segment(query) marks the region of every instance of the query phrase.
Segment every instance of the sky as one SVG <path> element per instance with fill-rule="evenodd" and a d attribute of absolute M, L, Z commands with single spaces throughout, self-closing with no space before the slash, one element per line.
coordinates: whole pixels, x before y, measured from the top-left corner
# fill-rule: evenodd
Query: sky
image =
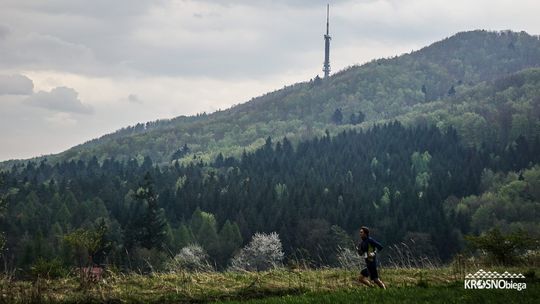
<path fill-rule="evenodd" d="M 286 85 L 308 80 L 322 74 L 326 5 L 330 2 L 331 66 L 333 72 L 378 58 L 389 57 L 416 50 L 461 31 L 479 29 L 524 31 L 536 35 L 540 34 L 540 0 L 378 0 L 332 1 L 307 0 L 289 1 L 235 0 L 231 1 L 203 0 L 197 1 L 81 0 L 0 0 L 0 160 L 26 158 L 60 152 L 78 144 L 136 123 L 225 109 Z"/>

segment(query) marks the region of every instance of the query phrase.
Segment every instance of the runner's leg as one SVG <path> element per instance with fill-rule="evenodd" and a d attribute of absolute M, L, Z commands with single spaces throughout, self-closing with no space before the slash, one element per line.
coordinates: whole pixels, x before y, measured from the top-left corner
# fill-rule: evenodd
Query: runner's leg
<path fill-rule="evenodd" d="M 368 278 L 362 275 L 360 275 L 359 278 L 359 282 L 369 287 L 373 287 L 373 285 L 369 280 Z"/>
<path fill-rule="evenodd" d="M 358 280 L 363 284 L 369 287 L 371 287 L 373 286 L 369 280 L 368 277 L 369 277 L 369 273 L 368 268 L 365 268 L 361 270 L 361 273 Z"/>
<path fill-rule="evenodd" d="M 381 288 L 384 289 L 386 289 L 386 287 L 384 283 L 378 278 L 373 281 Z"/>

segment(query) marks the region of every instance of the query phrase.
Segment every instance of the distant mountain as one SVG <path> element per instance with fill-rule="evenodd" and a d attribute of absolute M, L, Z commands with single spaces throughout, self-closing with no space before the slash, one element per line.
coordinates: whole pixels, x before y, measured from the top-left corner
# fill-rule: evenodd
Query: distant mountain
<path fill-rule="evenodd" d="M 51 161 L 78 159 L 87 160 L 95 156 L 99 161 L 108 158 L 124 159 L 150 157 L 158 163 L 164 164 L 176 159 L 188 160 L 196 158 L 211 161 L 220 153 L 226 156 L 238 156 L 245 150 L 251 151 L 264 144 L 266 137 L 280 138 L 286 137 L 293 142 L 324 134 L 326 129 L 333 135 L 346 128 L 366 128 L 375 123 L 397 119 L 406 124 L 431 123 L 443 128 L 453 124 L 469 144 L 478 144 L 483 138 L 509 142 L 521 134 L 532 137 L 540 134 L 539 70 L 533 68 L 540 67 L 540 37 L 521 32 L 491 32 L 478 30 L 459 33 L 415 52 L 391 58 L 374 60 L 361 66 L 353 66 L 337 73 L 325 80 L 317 78 L 269 93 L 223 111 L 188 117 L 184 116 L 128 127 L 77 146 L 59 154 L 47 157 Z"/>

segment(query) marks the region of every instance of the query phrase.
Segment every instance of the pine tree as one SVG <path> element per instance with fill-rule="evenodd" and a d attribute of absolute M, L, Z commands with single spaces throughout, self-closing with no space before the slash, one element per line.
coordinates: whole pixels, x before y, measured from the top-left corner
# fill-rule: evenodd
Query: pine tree
<path fill-rule="evenodd" d="M 3 194 L 0 194 L 0 219 L 4 220 L 4 218 L 6 211 L 6 205 L 7 205 Z M 5 245 L 6 241 L 5 233 L 2 231 L 0 231 L 0 254 L 2 253 Z M 0 187 L 3 186 L 3 177 L 4 176 L 0 175 Z"/>
<path fill-rule="evenodd" d="M 144 177 L 144 181 L 135 194 L 136 199 L 140 202 L 146 204 L 146 211 L 142 220 L 141 234 L 139 241 L 142 246 L 149 249 L 154 248 L 162 249 L 166 235 L 166 224 L 167 224 L 162 211 L 158 205 L 157 195 L 154 191 L 152 179 L 149 172 L 147 172 Z"/>
<path fill-rule="evenodd" d="M 448 92 L 448 96 L 454 96 L 456 92 L 456 91 L 453 85 L 452 85 L 449 90 Z"/>
<path fill-rule="evenodd" d="M 342 124 L 343 119 L 343 115 L 341 109 L 339 108 L 337 108 L 334 112 L 331 118 L 332 122 L 338 125 L 341 124 Z"/>

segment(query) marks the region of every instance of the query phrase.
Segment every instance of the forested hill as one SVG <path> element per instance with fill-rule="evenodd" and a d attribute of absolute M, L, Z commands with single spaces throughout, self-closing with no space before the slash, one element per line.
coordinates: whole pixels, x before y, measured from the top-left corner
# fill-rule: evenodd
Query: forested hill
<path fill-rule="evenodd" d="M 338 265 L 342 253 L 353 248 L 351 237 L 361 225 L 368 225 L 387 246 L 382 261 L 389 261 L 395 245 L 415 241 L 413 255 L 448 260 L 465 246 L 464 236 L 485 233 L 495 227 L 536 237 L 540 234 L 537 214 L 540 210 L 540 70 L 540 39 L 524 33 L 476 31 L 461 33 L 413 53 L 390 59 L 382 59 L 342 71 L 325 80 L 318 78 L 271 93 L 225 111 L 193 117 L 184 117 L 127 128 L 74 148 L 48 160 L 15 165 L 0 174 L 0 248 L 5 248 L 1 263 L 28 272 L 50 263 L 70 267 L 83 259 L 76 240 L 93 245 L 90 262 L 138 271 L 150 265 L 158 265 L 196 242 L 214 266 L 227 268 L 256 232 L 278 232 L 287 261 L 301 260 L 314 265 Z"/>
<path fill-rule="evenodd" d="M 519 71 L 540 66 L 540 38 L 523 32 L 503 32 L 472 31 L 460 33 L 417 51 L 392 58 L 375 60 L 361 66 L 353 66 L 337 73 L 325 81 L 317 78 L 269 93 L 227 110 L 195 116 L 156 121 L 129 127 L 78 146 L 60 154 L 49 157 L 49 161 L 79 159 L 88 160 L 95 156 L 100 161 L 109 158 L 124 160 L 135 157 L 142 161 L 143 156 L 148 156 L 161 165 L 176 159 L 192 159 L 196 157 L 206 161 L 215 159 L 218 154 L 239 156 L 244 149 L 251 151 L 264 144 L 265 137 L 281 138 L 285 136 L 293 142 L 323 135 L 326 130 L 335 135 L 344 129 L 368 127 L 377 122 L 399 119 L 406 125 L 428 122 L 443 128 L 449 125 L 455 126 L 461 134 L 476 126 L 479 131 L 473 134 L 464 134 L 470 143 L 479 144 L 482 139 L 513 140 L 520 134 L 531 136 L 538 134 L 539 100 L 538 71 Z M 502 136 L 490 126 L 493 122 L 501 126 Z"/>
<path fill-rule="evenodd" d="M 309 264 L 337 266 L 341 249 L 352 249 L 351 237 L 361 225 L 369 225 L 387 246 L 384 254 L 393 254 L 393 245 L 414 240 L 412 256 L 449 259 L 465 245 L 463 236 L 485 232 L 493 227 L 523 231 L 535 236 L 540 234 L 537 215 L 540 210 L 540 167 L 536 164 L 540 163 L 540 136 L 531 141 L 521 136 L 509 147 L 486 142 L 480 149 L 465 147 L 453 127 L 442 132 L 435 126 L 405 127 L 395 122 L 362 131 L 345 131 L 334 137 L 328 135 L 301 142 L 295 147 L 286 139 L 276 143 L 269 138 L 261 148 L 238 159 L 218 157 L 214 162 L 158 167 L 147 156 L 141 164 L 134 160 L 122 162 L 116 160 L 64 162 L 53 165 L 46 162 L 28 164 L 0 174 L 0 199 L 4 201 L 3 219 L 0 223 L 0 236 L 6 235 L 4 262 L 10 267 L 28 271 L 44 260 L 72 267 L 81 256 L 70 246 L 69 239 L 98 235 L 98 248 L 90 253 L 95 263 L 113 265 L 130 270 L 145 269 L 151 260 L 155 268 L 190 244 L 197 243 L 208 252 L 213 264 L 225 269 L 235 253 L 257 232 L 278 232 L 288 260 L 300 259 Z"/>

